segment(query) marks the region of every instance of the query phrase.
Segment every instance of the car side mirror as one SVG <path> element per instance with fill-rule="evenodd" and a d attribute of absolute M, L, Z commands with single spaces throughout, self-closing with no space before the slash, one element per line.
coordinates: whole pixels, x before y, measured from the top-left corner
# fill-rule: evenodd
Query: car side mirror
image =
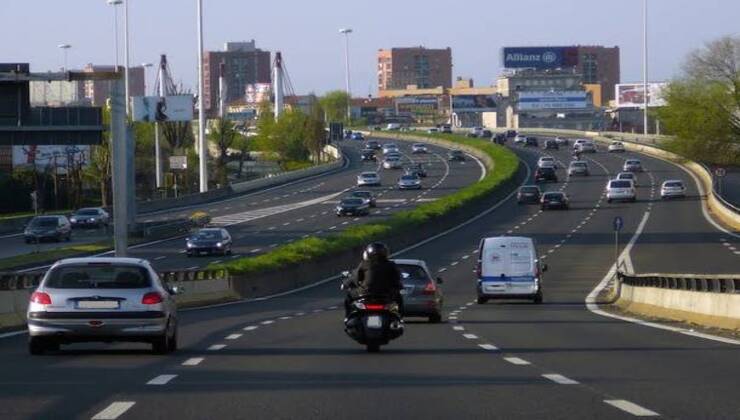
<path fill-rule="evenodd" d="M 437 277 L 436 279 L 436 283 L 439 284 L 443 284 L 444 282 L 442 278 L 441 277 Z"/>
<path fill-rule="evenodd" d="M 542 264 L 542 271 L 545 272 L 548 270 L 548 265 L 546 264 Z"/>

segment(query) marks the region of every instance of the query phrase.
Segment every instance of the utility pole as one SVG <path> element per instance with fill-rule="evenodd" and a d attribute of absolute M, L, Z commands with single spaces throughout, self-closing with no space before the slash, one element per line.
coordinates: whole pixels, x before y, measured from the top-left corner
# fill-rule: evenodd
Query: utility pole
<path fill-rule="evenodd" d="M 163 182 L 160 137 L 160 123 L 155 120 L 155 175 L 156 187 L 161 189 Z M 159 81 L 157 94 L 160 98 L 166 96 L 165 87 L 166 56 L 162 54 L 158 71 L 158 75 L 157 77 Z"/>
<path fill-rule="evenodd" d="M 114 244 L 116 257 L 125 257 L 127 253 L 128 221 L 128 205 L 127 201 L 128 195 L 127 160 L 126 121 L 124 98 L 125 92 L 122 80 L 118 79 L 112 82 L 111 99 L 111 123 L 112 163 L 114 230 Z"/>
<path fill-rule="evenodd" d="M 282 57 L 281 52 L 277 51 L 275 57 L 273 82 L 274 88 L 274 117 L 277 122 L 283 110 L 284 104 L 283 78 Z"/>
<path fill-rule="evenodd" d="M 347 122 L 349 123 L 351 119 L 351 100 L 352 96 L 350 84 L 350 76 L 349 53 L 349 34 L 354 31 L 350 28 L 343 28 L 338 31 L 345 36 L 345 62 L 346 84 L 346 91 L 348 95 L 347 112 Z"/>
<path fill-rule="evenodd" d="M 644 131 L 644 135 L 648 135 L 648 58 L 648 45 L 647 22 L 648 7 L 647 6 L 647 0 L 643 0 L 643 100 L 644 112 L 643 117 Z"/>
<path fill-rule="evenodd" d="M 124 63 L 125 97 L 125 102 L 126 114 L 129 118 L 131 113 L 130 106 L 129 76 L 129 68 L 130 64 L 129 55 L 129 37 L 128 14 L 128 4 L 129 0 L 124 0 L 124 54 L 125 58 Z"/>
<path fill-rule="evenodd" d="M 199 121 L 198 125 L 199 135 L 198 141 L 199 147 L 199 159 L 200 191 L 202 193 L 208 191 L 208 184 L 207 161 L 208 152 L 205 134 L 205 129 L 206 121 L 204 109 L 205 104 L 204 89 L 203 60 L 203 27 L 202 4 L 202 0 L 197 0 L 197 21 L 198 43 L 198 83 Z"/>

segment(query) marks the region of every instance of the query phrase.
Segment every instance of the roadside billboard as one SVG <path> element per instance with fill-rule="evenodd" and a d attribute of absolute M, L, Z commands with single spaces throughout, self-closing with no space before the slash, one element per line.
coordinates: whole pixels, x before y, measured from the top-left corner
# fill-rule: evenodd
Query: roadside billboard
<path fill-rule="evenodd" d="M 410 96 L 406 97 L 399 97 L 394 100 L 397 114 L 428 115 L 437 113 L 440 107 L 439 98 L 435 97 L 419 96 Z"/>
<path fill-rule="evenodd" d="M 495 112 L 497 108 L 496 99 L 495 95 L 452 95 L 452 104 L 453 112 Z"/>
<path fill-rule="evenodd" d="M 253 84 L 247 84 L 245 90 L 245 100 L 247 104 L 259 104 L 265 101 L 270 101 L 271 97 L 271 91 L 272 85 L 269 83 L 257 83 Z"/>
<path fill-rule="evenodd" d="M 19 146 L 12 146 L 12 157 L 13 167 L 30 167 L 35 166 L 41 170 L 48 166 L 56 166 L 59 168 L 67 167 L 68 163 L 88 165 L 90 156 L 90 145 L 84 145 L 63 146 L 57 145 L 29 145 Z"/>
<path fill-rule="evenodd" d="M 644 88 L 642 83 L 630 83 L 626 84 L 616 84 L 615 91 L 616 104 L 618 108 L 632 108 L 636 107 L 641 108 L 644 106 Z M 666 103 L 662 96 L 662 91 L 668 85 L 665 82 L 647 83 L 648 93 L 648 107 L 658 107 L 665 106 Z"/>
<path fill-rule="evenodd" d="M 133 97 L 132 109 L 133 111 L 133 119 L 136 121 L 155 122 L 182 121 L 191 121 L 193 118 L 193 112 L 194 104 L 193 95 L 174 95 L 165 97 L 153 96 L 141 96 Z"/>
<path fill-rule="evenodd" d="M 503 47 L 503 68 L 529 68 L 544 69 L 566 67 L 570 67 L 578 65 L 578 49 L 575 47 Z"/>
<path fill-rule="evenodd" d="M 586 91 L 534 91 L 530 92 L 520 92 L 518 106 L 519 111 L 531 111 L 557 109 L 585 109 L 589 107 L 587 95 Z"/>

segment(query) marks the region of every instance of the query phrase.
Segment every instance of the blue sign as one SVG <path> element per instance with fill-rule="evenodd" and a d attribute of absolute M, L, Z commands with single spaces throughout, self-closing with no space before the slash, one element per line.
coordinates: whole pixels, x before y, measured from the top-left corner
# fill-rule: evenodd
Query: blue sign
<path fill-rule="evenodd" d="M 622 217 L 618 216 L 614 218 L 613 223 L 613 228 L 615 232 L 620 232 L 623 227 L 623 221 Z"/>
<path fill-rule="evenodd" d="M 576 47 L 505 47 L 503 50 L 503 67 L 508 68 L 531 68 L 542 69 L 568 67 L 576 66 L 578 63 L 578 51 Z"/>

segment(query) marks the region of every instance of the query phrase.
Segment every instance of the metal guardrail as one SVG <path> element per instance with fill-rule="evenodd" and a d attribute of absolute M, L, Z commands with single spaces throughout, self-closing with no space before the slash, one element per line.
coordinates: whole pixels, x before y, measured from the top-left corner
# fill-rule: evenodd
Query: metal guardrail
<path fill-rule="evenodd" d="M 29 289 L 35 289 L 39 284 L 45 273 L 28 273 L 6 272 L 0 272 L 0 291 L 24 290 Z"/>
<path fill-rule="evenodd" d="M 618 276 L 619 281 L 624 284 L 635 287 L 653 287 L 657 288 L 714 293 L 740 294 L 740 274 L 709 275 L 691 274 L 669 274 L 663 273 L 637 274 L 632 275 L 619 272 Z"/>

